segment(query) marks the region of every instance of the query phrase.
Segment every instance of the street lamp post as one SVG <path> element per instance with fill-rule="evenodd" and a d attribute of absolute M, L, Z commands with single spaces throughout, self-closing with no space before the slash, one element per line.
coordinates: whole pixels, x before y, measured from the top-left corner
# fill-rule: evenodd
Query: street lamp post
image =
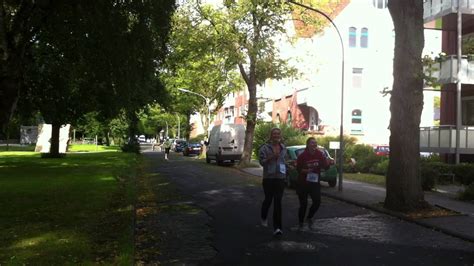
<path fill-rule="evenodd" d="M 207 133 L 207 137 L 209 141 L 209 130 L 211 118 L 210 117 L 210 99 L 199 93 L 194 92 L 186 89 L 181 88 L 177 89 L 182 92 L 193 94 L 201 97 L 204 99 L 208 110 L 207 119 L 207 126 L 208 124 Z"/>
<path fill-rule="evenodd" d="M 335 24 L 330 17 L 323 12 L 319 10 L 309 6 L 295 2 L 291 0 L 287 0 L 288 2 L 315 12 L 325 17 L 333 26 L 338 34 L 341 46 L 342 55 L 341 64 L 341 93 L 340 120 L 340 124 L 339 149 L 340 149 L 338 161 L 339 161 L 339 165 L 338 169 L 339 175 L 338 186 L 338 190 L 342 192 L 343 186 L 343 160 L 344 156 L 343 155 L 344 151 L 343 140 L 343 123 L 344 101 L 344 71 L 345 65 L 344 58 L 345 60 L 344 51 L 344 45 L 342 37 L 338 28 Z"/>

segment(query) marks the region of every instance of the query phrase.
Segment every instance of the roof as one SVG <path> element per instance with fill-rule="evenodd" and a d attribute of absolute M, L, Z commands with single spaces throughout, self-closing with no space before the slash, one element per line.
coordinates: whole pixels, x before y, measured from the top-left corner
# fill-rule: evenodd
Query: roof
<path fill-rule="evenodd" d="M 297 36 L 301 38 L 310 38 L 316 34 L 321 32 L 330 22 L 325 18 L 321 15 L 313 11 L 309 10 L 305 10 L 299 7 L 295 8 L 292 14 L 293 22 Z M 350 2 L 350 0 L 326 0 L 327 4 L 321 4 L 321 0 L 312 0 L 309 4 L 305 3 L 305 5 L 308 5 L 317 9 L 329 16 L 332 19 L 336 18 L 340 13 Z M 318 21 L 316 25 L 305 22 L 305 20 L 311 20 Z M 314 1 L 317 5 L 310 3 Z"/>

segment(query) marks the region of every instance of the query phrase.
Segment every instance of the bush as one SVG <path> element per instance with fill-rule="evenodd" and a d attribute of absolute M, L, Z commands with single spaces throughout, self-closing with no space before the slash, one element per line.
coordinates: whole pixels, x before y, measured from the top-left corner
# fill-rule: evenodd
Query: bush
<path fill-rule="evenodd" d="M 427 164 L 422 164 L 420 168 L 420 172 L 422 184 L 422 189 L 426 191 L 433 189 L 435 186 L 436 182 L 439 178 L 439 171 L 435 168 L 429 166 L 431 165 Z"/>
<path fill-rule="evenodd" d="M 356 145 L 350 146 L 347 150 L 345 154 L 346 158 L 355 158 L 356 162 L 354 169 L 357 172 L 361 172 L 368 173 L 370 169 L 380 162 L 382 159 L 382 157 L 377 156 L 374 152 L 372 147 L 370 145 L 358 144 Z"/>
<path fill-rule="evenodd" d="M 133 153 L 140 153 L 140 146 L 138 142 L 136 141 L 130 141 L 126 143 L 125 143 L 121 146 L 121 150 L 124 152 Z"/>
<path fill-rule="evenodd" d="M 439 174 L 446 174 L 453 173 L 453 166 L 455 165 L 451 165 L 443 162 L 422 161 L 421 164 L 422 165 L 433 168 L 437 170 Z"/>
<path fill-rule="evenodd" d="M 192 138 L 189 139 L 189 142 L 198 143 L 199 143 L 204 140 L 206 139 L 207 135 L 205 134 L 202 134 L 198 135 L 196 137 Z"/>
<path fill-rule="evenodd" d="M 463 163 L 458 165 L 448 164 L 443 162 L 424 160 L 423 158 L 421 161 L 421 168 L 431 168 L 436 170 L 438 174 L 436 178 L 437 183 L 444 183 L 448 180 L 442 180 L 440 177 L 444 175 L 451 174 L 455 174 L 455 180 L 459 182 L 464 185 L 469 185 L 474 183 L 474 164 Z"/>
<path fill-rule="evenodd" d="M 306 145 L 306 141 L 309 136 L 301 135 L 297 136 L 294 136 L 286 140 L 285 143 L 286 146 L 305 145 Z"/>
<path fill-rule="evenodd" d="M 461 164 L 452 166 L 452 171 L 455 175 L 456 180 L 458 180 L 461 184 L 468 185 L 473 184 L 474 182 L 474 164 L 462 163 Z"/>
<path fill-rule="evenodd" d="M 330 152 L 332 156 L 335 156 L 334 151 L 330 149 L 329 148 L 329 143 L 333 141 L 334 142 L 339 142 L 339 136 L 325 136 L 323 137 L 318 137 L 317 140 L 319 146 L 323 146 L 324 147 Z M 347 151 L 350 147 L 354 146 L 357 140 L 356 138 L 350 136 L 344 135 L 343 137 L 343 141 L 344 151 Z M 347 157 L 347 155 L 344 156 Z"/>
<path fill-rule="evenodd" d="M 474 200 L 474 183 L 472 183 L 468 186 L 467 186 L 465 190 L 459 194 L 459 199 L 462 200 L 468 201 L 469 200 Z"/>
<path fill-rule="evenodd" d="M 441 159 L 439 154 L 432 154 L 430 155 L 425 157 L 421 156 L 421 162 L 441 162 Z"/>
<path fill-rule="evenodd" d="M 261 146 L 269 140 L 270 132 L 271 129 L 277 127 L 281 129 L 282 133 L 283 143 L 288 146 L 290 146 L 290 142 L 292 146 L 293 145 L 298 145 L 300 140 L 304 139 L 303 145 L 306 141 L 304 133 L 300 129 L 294 128 L 290 125 L 286 124 L 277 124 L 270 122 L 265 122 L 257 124 L 254 134 L 253 147 L 254 154 L 258 154 L 258 151 Z M 296 144 L 292 144 L 293 143 L 298 143 Z"/>
<path fill-rule="evenodd" d="M 388 170 L 389 159 L 387 158 L 383 158 L 382 161 L 381 161 L 374 166 L 370 168 L 370 172 L 374 174 L 385 175 L 387 175 L 386 174 Z"/>
<path fill-rule="evenodd" d="M 438 184 L 444 184 L 450 182 L 451 182 L 451 180 L 447 181 L 449 180 L 444 178 L 443 179 L 444 175 L 451 174 L 453 173 L 452 168 L 453 170 L 453 165 L 450 165 L 442 162 L 426 160 L 422 159 L 420 162 L 420 166 L 422 170 L 426 168 L 428 169 L 432 169 L 436 171 L 435 182 Z M 426 177 L 424 178 L 428 178 L 430 177 Z"/>

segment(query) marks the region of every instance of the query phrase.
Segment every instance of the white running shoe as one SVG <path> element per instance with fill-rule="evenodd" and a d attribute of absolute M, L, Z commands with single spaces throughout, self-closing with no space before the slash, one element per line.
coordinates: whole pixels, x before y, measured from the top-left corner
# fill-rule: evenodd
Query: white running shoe
<path fill-rule="evenodd" d="M 268 220 L 266 219 L 261 219 L 261 225 L 264 227 L 268 227 Z"/>

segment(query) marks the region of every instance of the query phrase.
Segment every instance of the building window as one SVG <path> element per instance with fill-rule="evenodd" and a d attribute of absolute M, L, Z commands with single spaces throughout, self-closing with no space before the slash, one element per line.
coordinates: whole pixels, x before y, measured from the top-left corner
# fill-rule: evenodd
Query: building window
<path fill-rule="evenodd" d="M 281 120 L 280 115 L 278 112 L 276 115 L 276 124 L 280 124 L 281 121 L 280 118 Z"/>
<path fill-rule="evenodd" d="M 368 46 L 368 30 L 367 28 L 363 28 L 361 29 L 360 46 L 362 48 L 367 48 Z"/>
<path fill-rule="evenodd" d="M 470 97 L 462 99 L 462 124 L 466 126 L 474 126 L 474 97 Z"/>
<path fill-rule="evenodd" d="M 388 0 L 373 0 L 373 6 L 379 9 L 383 9 L 387 8 Z"/>
<path fill-rule="evenodd" d="M 354 27 L 350 27 L 349 30 L 349 47 L 356 47 L 357 31 L 358 30 Z"/>
<path fill-rule="evenodd" d="M 242 116 L 246 116 L 247 111 L 248 107 L 248 105 L 243 105 L 240 109 L 240 115 Z M 260 111 L 261 112 L 263 112 L 264 106 L 263 107 Z"/>
<path fill-rule="evenodd" d="M 352 110 L 351 131 L 351 134 L 354 135 L 359 135 L 363 134 L 362 131 L 362 111 L 359 109 L 356 109 Z"/>
<path fill-rule="evenodd" d="M 235 106 L 231 106 L 229 109 L 231 110 L 229 110 L 230 112 L 230 116 L 233 117 L 235 116 L 234 107 Z"/>
<path fill-rule="evenodd" d="M 362 82 L 363 72 L 363 68 L 353 68 L 352 75 L 352 87 L 355 88 L 362 88 Z"/>
<path fill-rule="evenodd" d="M 290 111 L 288 111 L 287 114 L 287 124 L 290 124 L 291 126 L 292 120 L 292 116 Z"/>

